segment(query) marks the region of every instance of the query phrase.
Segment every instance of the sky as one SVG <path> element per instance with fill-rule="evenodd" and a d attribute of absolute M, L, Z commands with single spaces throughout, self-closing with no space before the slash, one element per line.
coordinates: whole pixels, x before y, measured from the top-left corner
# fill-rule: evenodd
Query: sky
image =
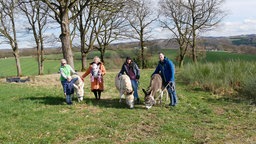
<path fill-rule="evenodd" d="M 215 37 L 222 36 L 231 36 L 249 34 L 256 34 L 256 0 L 226 0 L 223 4 L 223 8 L 226 12 L 227 10 L 227 15 L 222 21 L 219 25 L 219 26 L 212 30 L 202 34 L 204 36 L 211 36 Z M 168 33 L 159 28 L 158 28 L 154 30 L 156 31 L 155 32 L 161 33 L 161 35 L 155 35 L 155 37 L 162 38 L 168 37 Z"/>
<path fill-rule="evenodd" d="M 211 36 L 215 37 L 224 36 L 231 36 L 249 34 L 256 34 L 256 0 L 226 0 L 224 4 L 223 3 L 223 8 L 228 14 L 219 25 L 219 26 L 212 30 L 204 33 L 201 35 L 206 36 Z M 32 38 L 28 38 L 27 36 L 23 35 L 19 35 L 18 44 L 20 49 L 21 48 L 32 48 L 34 44 L 30 41 L 33 41 Z M 170 38 L 171 33 L 161 28 L 156 28 L 152 31 L 154 32 L 153 37 L 158 39 L 165 38 Z M 11 49 L 9 45 L 10 44 L 0 44 L 0 49 Z M 47 35 L 53 35 L 53 33 L 55 33 L 57 38 L 59 34 L 59 33 L 55 31 L 55 32 L 52 32 L 48 31 Z M 25 26 L 21 24 L 19 29 L 23 29 L 20 27 L 25 27 Z M 0 36 L 0 42 L 2 38 Z M 156 3 L 156 0 L 152 0 L 155 1 Z"/>

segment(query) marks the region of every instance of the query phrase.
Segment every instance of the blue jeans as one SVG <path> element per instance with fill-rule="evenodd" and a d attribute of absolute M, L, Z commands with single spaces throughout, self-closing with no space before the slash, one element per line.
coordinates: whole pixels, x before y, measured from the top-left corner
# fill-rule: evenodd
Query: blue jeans
<path fill-rule="evenodd" d="M 61 82 L 63 89 L 64 94 L 66 90 L 65 91 L 65 86 L 67 82 L 67 80 L 63 80 L 65 81 L 61 81 Z"/>
<path fill-rule="evenodd" d="M 66 95 L 66 103 L 68 104 L 72 104 L 72 96 L 70 95 Z"/>
<path fill-rule="evenodd" d="M 140 98 L 138 96 L 138 81 L 136 80 L 131 80 L 132 86 L 134 93 L 134 98 L 136 99 Z"/>
<path fill-rule="evenodd" d="M 175 87 L 173 90 L 169 85 L 167 88 L 168 92 L 171 102 L 170 101 L 170 106 L 175 106 L 177 103 L 177 97 Z"/>
<path fill-rule="evenodd" d="M 72 99 L 71 95 L 66 95 L 66 103 L 68 104 L 72 104 Z M 66 86 L 65 85 L 67 84 L 67 80 L 63 80 L 65 81 L 61 81 L 61 82 L 63 89 L 64 94 L 66 91 Z"/>

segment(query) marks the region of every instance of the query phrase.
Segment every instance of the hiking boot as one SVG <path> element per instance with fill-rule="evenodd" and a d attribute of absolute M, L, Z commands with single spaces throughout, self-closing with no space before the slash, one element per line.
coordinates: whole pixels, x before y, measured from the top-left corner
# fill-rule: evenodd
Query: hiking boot
<path fill-rule="evenodd" d="M 169 106 L 173 107 L 177 106 L 174 104 L 173 106 L 170 102 Z"/>
<path fill-rule="evenodd" d="M 136 100 L 137 105 L 138 104 L 140 103 L 140 99 L 138 97 Z"/>

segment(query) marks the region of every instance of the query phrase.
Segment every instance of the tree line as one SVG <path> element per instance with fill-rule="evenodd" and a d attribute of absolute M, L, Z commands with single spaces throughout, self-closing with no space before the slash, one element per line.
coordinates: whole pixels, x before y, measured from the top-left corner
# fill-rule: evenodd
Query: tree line
<path fill-rule="evenodd" d="M 61 42 L 61 47 L 63 56 L 74 69 L 73 55 L 72 48 L 74 39 L 78 38 L 80 43 L 79 45 L 80 49 L 82 66 L 81 70 L 85 70 L 87 56 L 91 50 L 96 49 L 100 52 L 100 58 L 104 63 L 104 55 L 110 44 L 118 40 L 131 39 L 139 41 L 140 55 L 140 68 L 145 68 L 145 42 L 152 38 L 152 33 L 153 27 L 158 27 L 168 31 L 171 35 L 169 39 L 175 39 L 179 46 L 179 66 L 181 67 L 188 50 L 191 50 L 193 61 L 197 63 L 197 40 L 201 33 L 213 28 L 226 16 L 225 11 L 220 8 L 224 0 L 159 0 L 156 6 L 153 0 L 63 0 L 0 0 L 0 32 L 1 42 L 10 44 L 16 62 L 17 76 L 21 76 L 22 72 L 19 57 L 19 46 L 17 40 L 17 25 L 19 25 L 19 17 L 25 16 L 27 25 L 26 29 L 32 32 L 37 51 L 38 74 L 42 76 L 44 65 L 44 49 L 46 41 L 45 30 L 54 22 L 58 24 L 61 30 L 58 40 Z"/>

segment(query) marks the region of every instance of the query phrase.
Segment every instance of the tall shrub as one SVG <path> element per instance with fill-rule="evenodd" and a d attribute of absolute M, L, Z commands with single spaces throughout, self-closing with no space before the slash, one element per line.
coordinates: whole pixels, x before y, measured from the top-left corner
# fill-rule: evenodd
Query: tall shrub
<path fill-rule="evenodd" d="M 235 61 L 231 60 L 232 61 L 224 61 L 216 63 L 196 64 L 190 64 L 183 66 L 185 67 L 181 69 L 181 77 L 183 81 L 189 84 L 198 86 L 205 90 L 208 90 L 218 94 L 232 94 L 242 87 L 241 86 L 248 78 L 256 75 L 256 64 L 253 62 L 247 62 L 239 60 Z"/>

